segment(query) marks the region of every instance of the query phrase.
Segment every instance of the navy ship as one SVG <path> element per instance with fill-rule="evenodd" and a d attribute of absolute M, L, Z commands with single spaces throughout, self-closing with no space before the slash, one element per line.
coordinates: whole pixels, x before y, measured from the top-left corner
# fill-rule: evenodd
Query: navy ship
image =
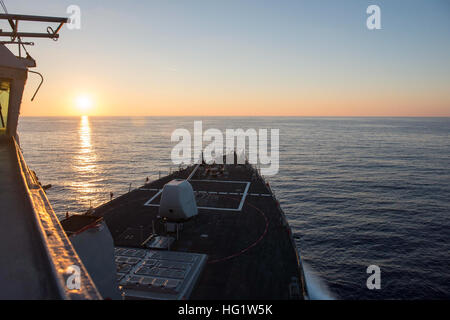
<path fill-rule="evenodd" d="M 199 299 L 308 299 L 301 260 L 285 215 L 269 185 L 256 168 L 247 162 L 240 164 L 235 153 L 233 163 L 223 164 L 201 162 L 178 170 L 129 192 L 81 215 L 68 216 L 62 222 L 58 220 L 35 173 L 29 169 L 23 158 L 16 130 L 24 87 L 29 73 L 39 74 L 31 69 L 37 65 L 25 49 L 28 43 L 21 39 L 29 37 L 57 39 L 66 18 L 1 14 L 0 19 L 8 21 L 11 32 L 0 31 L 0 36 L 8 39 L 0 43 L 0 173 L 2 180 L 0 187 L 0 244 L 1 248 L 0 271 L 0 298 L 13 299 L 141 299 L 164 300 Z M 47 28 L 47 32 L 27 33 L 18 31 L 19 21 L 56 24 L 55 28 Z M 14 55 L 5 45 L 18 45 L 19 56 Z M 27 55 L 22 58 L 22 48 Z"/>
<path fill-rule="evenodd" d="M 114 242 L 118 285 L 125 298 L 176 299 L 301 299 L 307 297 L 302 265 L 289 225 L 283 212 L 269 185 L 256 168 L 248 163 L 220 164 L 202 162 L 179 170 L 130 192 L 88 212 L 83 216 L 73 216 L 61 222 L 65 230 L 71 233 L 102 221 L 106 223 Z M 80 223 L 85 218 L 86 224 Z"/>

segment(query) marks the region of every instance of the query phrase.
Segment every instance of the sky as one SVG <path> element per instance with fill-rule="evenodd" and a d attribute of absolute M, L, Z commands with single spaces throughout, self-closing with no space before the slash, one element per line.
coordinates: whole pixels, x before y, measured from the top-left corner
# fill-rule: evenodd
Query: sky
<path fill-rule="evenodd" d="M 35 69 L 44 75 L 45 81 L 35 100 L 29 100 L 40 82 L 34 74 L 29 75 L 21 112 L 25 116 L 65 116 L 69 115 L 132 116 L 450 116 L 450 0 L 387 0 L 342 0 L 279 1 L 257 0 L 179 0 L 129 1 L 69 0 L 4 0 L 9 12 L 38 15 L 65 16 L 69 5 L 78 5 L 81 10 L 81 30 L 62 29 L 60 40 L 36 39 L 35 46 L 28 49 L 39 65 Z M 367 7 L 374 4 L 381 8 L 381 30 L 370 30 L 366 27 Z M 46 23 L 35 27 L 22 23 L 26 31 L 46 31 Z"/>

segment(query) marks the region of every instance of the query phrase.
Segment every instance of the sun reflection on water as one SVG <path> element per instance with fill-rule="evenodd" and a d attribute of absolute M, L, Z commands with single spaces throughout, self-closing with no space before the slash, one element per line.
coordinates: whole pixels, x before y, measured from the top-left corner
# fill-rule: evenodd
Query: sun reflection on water
<path fill-rule="evenodd" d="M 74 168 L 79 174 L 80 179 L 77 181 L 72 181 L 71 185 L 76 190 L 79 200 L 84 203 L 88 202 L 90 200 L 97 190 L 94 182 L 96 178 L 97 164 L 97 156 L 92 145 L 91 136 L 91 128 L 88 116 L 82 116 L 80 122 L 78 131 L 79 139 L 79 148 L 75 156 L 74 163 Z"/>

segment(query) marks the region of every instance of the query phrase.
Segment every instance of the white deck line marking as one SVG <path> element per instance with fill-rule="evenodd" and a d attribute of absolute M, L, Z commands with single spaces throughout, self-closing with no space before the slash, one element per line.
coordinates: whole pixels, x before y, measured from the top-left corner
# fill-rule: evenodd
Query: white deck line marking
<path fill-rule="evenodd" d="M 249 193 L 246 195 L 251 196 L 272 197 L 272 194 L 256 193 Z M 223 195 L 242 195 L 245 193 L 227 192 L 217 192 L 218 194 Z M 199 191 L 194 191 L 194 193 L 208 193 L 213 194 L 216 192 L 212 191 L 208 191 L 198 190 Z M 163 190 L 161 189 L 146 189 L 142 188 L 137 190 L 148 191 L 155 191 L 157 192 Z"/>
<path fill-rule="evenodd" d="M 236 181 L 220 180 L 212 180 L 204 179 L 202 180 L 192 180 L 190 181 L 197 182 L 210 182 L 227 183 L 239 183 L 244 184 L 251 183 L 247 181 Z"/>
<path fill-rule="evenodd" d="M 162 193 L 162 189 L 160 190 L 150 199 L 143 205 L 146 206 L 154 206 L 149 204 L 151 203 L 151 202 Z"/>
<path fill-rule="evenodd" d="M 198 163 L 194 169 L 191 173 L 186 180 L 188 181 L 191 180 L 191 179 L 198 169 L 201 164 L 202 163 Z"/>
<path fill-rule="evenodd" d="M 196 207 L 199 209 L 213 210 L 224 211 L 231 211 L 238 212 L 242 210 L 230 208 L 226 208 L 210 207 Z M 155 207 L 159 207 L 161 205 L 157 204 L 149 204 L 145 206 Z"/>
<path fill-rule="evenodd" d="M 247 196 L 272 197 L 272 194 L 268 194 L 248 193 L 251 182 L 243 181 L 230 181 L 208 180 L 192 180 L 190 181 L 209 182 L 214 182 L 237 183 L 241 183 L 246 184 L 245 188 L 244 193 L 228 192 L 203 191 L 202 190 L 194 191 L 196 193 L 216 194 L 223 195 L 243 195 L 240 202 L 238 208 L 234 209 L 230 208 L 206 207 L 198 207 L 198 209 L 230 211 L 238 212 L 242 210 L 245 200 Z M 150 203 L 162 193 L 162 189 L 145 189 L 143 188 L 139 190 L 157 191 L 157 193 L 144 204 L 144 206 L 159 207 L 159 204 L 152 204 Z"/>
<path fill-rule="evenodd" d="M 158 191 L 155 195 L 144 204 L 144 206 L 157 206 L 155 205 L 151 205 L 151 202 L 162 193 L 162 189 L 145 189 L 143 188 L 139 190 L 157 191 Z M 198 169 L 200 165 L 200 163 L 196 165 L 196 166 L 189 176 L 186 180 L 189 181 Z"/>
<path fill-rule="evenodd" d="M 249 182 L 247 182 L 247 186 L 246 187 L 243 195 L 239 206 L 238 209 L 240 211 L 241 211 L 247 195 L 249 188 L 251 183 Z"/>
<path fill-rule="evenodd" d="M 198 207 L 198 209 L 216 210 L 223 211 L 232 211 L 237 212 L 242 211 L 238 209 L 228 208 L 211 207 Z"/>

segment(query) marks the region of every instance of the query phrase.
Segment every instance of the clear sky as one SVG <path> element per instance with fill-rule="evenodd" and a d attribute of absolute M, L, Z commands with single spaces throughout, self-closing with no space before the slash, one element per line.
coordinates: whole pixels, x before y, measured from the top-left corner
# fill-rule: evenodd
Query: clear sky
<path fill-rule="evenodd" d="M 81 8 L 81 30 L 62 29 L 60 41 L 39 40 L 28 50 L 38 63 L 37 70 L 44 74 L 45 82 L 35 101 L 30 103 L 31 96 L 38 83 L 36 76 L 30 75 L 22 109 L 22 115 L 184 115 L 209 115 L 356 116 L 450 116 L 450 1 L 428 0 L 409 1 L 355 0 L 332 1 L 200 0 L 117 1 L 73 0 L 4 0 L 10 13 L 67 16 L 66 8 L 75 3 Z M 381 7 L 381 30 L 366 29 L 366 9 L 371 3 Z M 80 96 L 85 97 L 80 106 Z"/>

